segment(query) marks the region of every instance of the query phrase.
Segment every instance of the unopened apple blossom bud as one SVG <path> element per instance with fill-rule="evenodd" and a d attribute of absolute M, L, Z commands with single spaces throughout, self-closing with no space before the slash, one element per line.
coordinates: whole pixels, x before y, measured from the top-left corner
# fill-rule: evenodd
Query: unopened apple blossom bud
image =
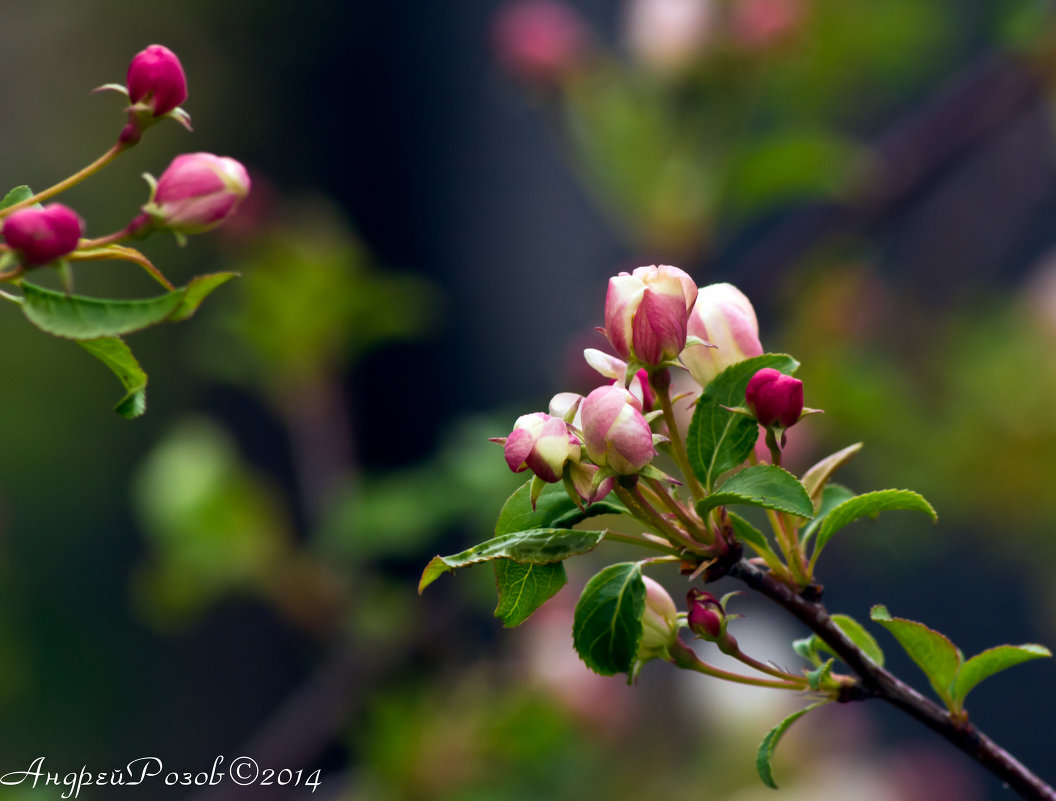
<path fill-rule="evenodd" d="M 669 647 L 677 640 L 679 628 L 677 608 L 667 591 L 657 582 L 647 576 L 642 576 L 646 589 L 645 607 L 641 619 L 643 629 L 637 657 L 641 662 L 656 658 L 664 658 Z"/>
<path fill-rule="evenodd" d="M 655 454 L 652 432 L 640 409 L 640 402 L 627 390 L 617 385 L 596 388 L 585 398 L 580 408 L 585 444 L 590 459 L 599 466 L 607 466 L 616 473 L 622 475 L 634 475 L 651 462 Z"/>
<path fill-rule="evenodd" d="M 715 34 L 718 6 L 715 0 L 630 0 L 626 8 L 626 36 L 629 48 L 633 55 L 650 69 L 665 75 L 677 73 L 687 68 L 702 55 Z"/>
<path fill-rule="evenodd" d="M 50 263 L 74 251 L 84 230 L 83 221 L 77 213 L 63 204 L 54 203 L 42 208 L 29 207 L 11 214 L 3 223 L 2 233 L 9 247 L 18 253 L 20 261 L 24 266 L 33 267 Z"/>
<path fill-rule="evenodd" d="M 688 322 L 688 333 L 706 342 L 712 346 L 697 344 L 688 346 L 681 354 L 681 361 L 700 385 L 705 386 L 717 375 L 731 365 L 763 353 L 757 319 L 750 301 L 739 289 L 728 283 L 717 283 L 700 288 Z"/>
<path fill-rule="evenodd" d="M 610 279 L 605 304 L 605 332 L 618 355 L 625 360 L 633 359 L 644 364 L 654 366 L 677 357 L 686 345 L 688 317 L 697 297 L 697 287 L 689 275 L 680 269 L 669 265 L 638 267 L 631 273 L 622 273 Z"/>
<path fill-rule="evenodd" d="M 142 210 L 152 227 L 168 229 L 177 234 L 192 234 L 204 232 L 220 224 L 235 212 L 239 204 L 249 194 L 251 182 L 245 167 L 234 159 L 207 153 L 194 153 L 177 156 L 153 186 L 152 197 Z"/>
<path fill-rule="evenodd" d="M 498 60 L 505 69 L 517 78 L 530 83 L 544 84 L 556 81 L 576 66 L 588 48 L 588 37 L 584 23 L 571 7 L 555 0 L 519 0 L 508 4 L 500 11 L 495 21 L 493 33 L 494 46 Z"/>
<path fill-rule="evenodd" d="M 710 593 L 692 587 L 687 594 L 687 603 L 688 607 L 687 622 L 690 629 L 701 638 L 709 640 L 716 640 L 722 635 L 725 613 L 719 601 Z"/>
<path fill-rule="evenodd" d="M 803 25 L 806 15 L 806 10 L 803 0 L 736 0 L 731 6 L 731 32 L 735 42 L 746 50 L 762 51 L 772 47 L 791 36 Z"/>
<path fill-rule="evenodd" d="M 187 87 L 185 74 L 178 58 L 172 51 L 161 45 L 155 44 L 149 46 L 135 56 L 130 63 L 127 74 L 127 88 L 131 104 L 139 104 L 149 108 L 153 116 L 160 117 L 178 107 L 187 97 Z"/>
<path fill-rule="evenodd" d="M 504 445 L 504 454 L 508 465 L 513 472 L 521 472 L 528 469 L 545 482 L 554 484 L 562 479 L 565 467 L 569 462 L 576 463 L 580 460 L 581 446 L 579 440 L 570 430 L 568 425 L 563 419 L 540 412 L 519 416 L 510 435 L 503 439 L 494 440 Z"/>
<path fill-rule="evenodd" d="M 801 417 L 803 410 L 803 387 L 801 381 L 771 368 L 764 368 L 755 373 L 748 383 L 745 394 L 746 407 L 752 411 L 759 423 L 765 427 L 778 426 L 787 428 L 795 424 Z"/>

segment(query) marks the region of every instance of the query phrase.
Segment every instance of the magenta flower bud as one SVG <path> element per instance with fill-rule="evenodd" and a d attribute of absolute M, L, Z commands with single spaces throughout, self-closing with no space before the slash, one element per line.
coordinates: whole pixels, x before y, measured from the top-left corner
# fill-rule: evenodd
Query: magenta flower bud
<path fill-rule="evenodd" d="M 585 445 L 590 459 L 599 466 L 607 466 L 620 475 L 634 475 L 651 462 L 655 454 L 651 429 L 641 412 L 639 401 L 628 391 L 617 385 L 598 387 L 584 399 L 580 409 Z"/>
<path fill-rule="evenodd" d="M 520 0 L 509 4 L 500 11 L 496 19 L 493 32 L 494 47 L 498 58 L 503 67 L 514 76 L 530 83 L 547 83 L 557 80 L 576 66 L 588 48 L 588 37 L 584 23 L 571 7 L 555 0 Z"/>
<path fill-rule="evenodd" d="M 710 593 L 702 591 L 696 588 L 691 588 L 687 595 L 687 603 L 688 607 L 687 620 L 690 629 L 701 638 L 709 640 L 716 640 L 722 635 L 725 613 L 719 601 Z"/>
<path fill-rule="evenodd" d="M 748 383 L 745 395 L 746 405 L 754 414 L 759 423 L 766 427 L 777 425 L 787 429 L 798 421 L 803 411 L 803 389 L 801 381 L 771 368 L 764 368 L 755 373 Z"/>
<path fill-rule="evenodd" d="M 642 662 L 655 658 L 664 658 L 668 649 L 677 639 L 679 627 L 677 609 L 672 599 L 662 585 L 647 576 L 642 576 L 646 589 L 645 607 L 641 619 L 643 629 L 637 657 Z"/>
<path fill-rule="evenodd" d="M 688 274 L 676 267 L 662 265 L 636 268 L 632 273 L 622 273 L 610 279 L 605 304 L 605 332 L 617 353 L 624 360 L 634 359 L 648 365 L 657 365 L 678 356 L 686 344 L 688 318 L 697 298 L 697 287 Z"/>
<path fill-rule="evenodd" d="M 539 412 L 521 416 L 516 420 L 513 431 L 503 440 L 505 460 L 513 472 L 521 472 L 528 469 L 545 482 L 556 483 L 562 479 L 565 467 L 569 462 L 578 463 L 581 452 L 580 442 L 563 419 Z"/>
<path fill-rule="evenodd" d="M 218 225 L 234 213 L 239 203 L 248 195 L 251 182 L 245 167 L 234 159 L 206 153 L 194 153 L 177 156 L 156 183 L 150 202 L 142 208 L 155 226 L 168 229 L 178 234 L 192 234 L 206 231 Z"/>
<path fill-rule="evenodd" d="M 714 346 L 690 345 L 681 354 L 681 361 L 701 386 L 705 386 L 717 375 L 731 365 L 763 353 L 757 319 L 750 301 L 739 289 L 728 283 L 706 285 L 700 289 L 688 323 L 688 333 Z"/>
<path fill-rule="evenodd" d="M 67 255 L 75 250 L 84 230 L 84 223 L 77 213 L 65 205 L 54 203 L 42 208 L 29 207 L 14 213 L 3 222 L 2 233 L 8 245 L 20 254 L 21 261 L 24 266 L 31 267 L 47 264 Z"/>
<path fill-rule="evenodd" d="M 130 101 L 134 104 L 141 104 L 149 108 L 154 117 L 160 117 L 178 107 L 187 97 L 187 88 L 185 75 L 180 61 L 172 51 L 161 45 L 154 44 L 149 46 L 134 57 L 129 66 L 127 74 L 127 88 Z"/>

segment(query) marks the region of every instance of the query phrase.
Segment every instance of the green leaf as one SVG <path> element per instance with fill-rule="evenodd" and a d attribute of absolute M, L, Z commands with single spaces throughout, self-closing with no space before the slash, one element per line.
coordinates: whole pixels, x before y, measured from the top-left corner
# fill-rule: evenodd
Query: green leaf
<path fill-rule="evenodd" d="M 806 673 L 809 688 L 814 691 L 818 691 L 822 682 L 830 678 L 834 660 L 830 658 L 825 662 L 817 667 L 817 668 Z"/>
<path fill-rule="evenodd" d="M 50 334 L 70 339 L 85 340 L 123 335 L 167 321 L 180 321 L 190 317 L 209 293 L 236 275 L 235 273 L 219 273 L 195 278 L 184 287 L 162 295 L 140 300 L 109 300 L 63 293 L 23 282 L 21 286 L 24 293 L 23 312 L 33 325 Z"/>
<path fill-rule="evenodd" d="M 755 506 L 790 513 L 806 518 L 813 517 L 814 508 L 809 496 L 798 480 L 790 473 L 782 468 L 766 464 L 761 464 L 746 468 L 733 475 L 714 492 L 697 503 L 697 511 L 703 517 L 713 508 L 721 505 L 736 504 Z"/>
<path fill-rule="evenodd" d="M 427 565 L 420 580 L 418 591 L 420 593 L 443 573 L 481 562 L 501 558 L 508 558 L 518 562 L 541 564 L 559 562 L 571 556 L 587 553 L 597 547 L 604 537 L 605 531 L 584 531 L 560 528 L 541 528 L 501 535 L 457 554 L 450 556 L 436 556 Z"/>
<path fill-rule="evenodd" d="M 805 546 L 816 533 L 824 520 L 832 510 L 846 501 L 856 497 L 856 493 L 841 484 L 829 483 L 822 489 L 820 506 L 816 504 L 817 511 L 814 518 L 803 527 L 800 532 L 800 540 Z"/>
<path fill-rule="evenodd" d="M 819 511 L 822 501 L 822 493 L 829 479 L 835 471 L 858 452 L 863 447 L 863 443 L 858 442 L 824 458 L 807 470 L 802 477 L 802 482 L 815 505 L 815 509 Z"/>
<path fill-rule="evenodd" d="M 871 608 L 870 618 L 875 622 L 879 623 L 889 630 L 913 661 L 924 672 L 936 693 L 952 711 L 953 707 L 951 688 L 963 661 L 963 656 L 958 648 L 944 635 L 916 621 L 891 617 L 886 607 L 882 605 L 876 605 Z"/>
<path fill-rule="evenodd" d="M 132 419 L 141 416 L 146 410 L 146 397 L 147 375 L 142 369 L 129 348 L 123 341 L 115 337 L 106 337 L 98 339 L 78 341 L 79 346 L 100 360 L 115 373 L 127 391 L 125 395 L 114 408 L 116 412 L 127 419 Z"/>
<path fill-rule="evenodd" d="M 618 563 L 604 568 L 587 583 L 575 609 L 573 625 L 573 644 L 581 659 L 593 670 L 602 675 L 612 675 L 619 672 L 630 673 L 633 668 L 642 634 L 641 618 L 644 611 L 646 591 L 639 563 Z"/>
<path fill-rule="evenodd" d="M 773 777 L 771 760 L 777 744 L 781 738 L 793 723 L 808 712 L 829 702 L 829 699 L 825 699 L 794 713 L 782 720 L 779 724 L 769 731 L 760 744 L 756 755 L 756 766 L 759 777 L 766 785 L 774 789 L 779 789 Z"/>
<path fill-rule="evenodd" d="M 539 564 L 516 562 L 510 559 L 498 559 L 493 562 L 499 601 L 494 613 L 496 617 L 502 619 L 505 627 L 516 627 L 528 619 L 532 613 L 559 591 L 567 581 L 566 573 L 563 563 Z"/>
<path fill-rule="evenodd" d="M 969 692 L 982 681 L 999 672 L 1024 662 L 1043 657 L 1052 657 L 1051 651 L 1043 646 L 1035 644 L 1026 644 L 1021 646 L 1001 645 L 988 649 L 968 659 L 962 666 L 953 685 L 953 700 L 956 709 L 962 709 L 964 700 Z"/>
<path fill-rule="evenodd" d="M 14 188 L 9 191 L 0 202 L 0 210 L 4 209 L 17 204 L 23 202 L 33 196 L 32 190 L 27 185 L 23 185 Z"/>
<path fill-rule="evenodd" d="M 937 519 L 937 514 L 929 502 L 917 493 L 907 490 L 881 490 L 856 496 L 839 504 L 828 513 L 820 527 L 811 560 L 811 566 L 816 561 L 821 551 L 835 533 L 845 526 L 865 516 L 876 516 L 880 511 L 895 510 L 913 510 L 923 512 L 931 517 L 934 523 Z"/>
<path fill-rule="evenodd" d="M 782 354 L 764 354 L 735 364 L 718 374 L 706 387 L 696 406 L 687 435 L 687 451 L 692 471 L 709 491 L 724 472 L 741 464 L 753 450 L 758 436 L 758 425 L 755 420 L 722 408 L 743 406 L 746 384 L 758 370 L 769 367 L 791 375 L 800 365 L 793 357 Z"/>
<path fill-rule="evenodd" d="M 882 667 L 885 661 L 884 654 L 878 643 L 869 631 L 864 628 L 856 619 L 844 614 L 832 614 L 831 619 L 852 642 L 867 656 L 878 665 Z M 822 642 L 820 646 L 831 652 L 827 645 Z"/>
<path fill-rule="evenodd" d="M 574 503 L 560 483 L 546 485 L 533 511 L 530 500 L 531 479 L 512 494 L 502 507 L 495 529 L 496 536 L 539 528 L 560 528 L 571 527 L 591 516 L 602 514 L 618 514 L 626 511 L 621 505 L 608 499 L 597 502 L 582 510 Z"/>
<path fill-rule="evenodd" d="M 765 535 L 746 520 L 733 512 L 727 511 L 727 515 L 736 537 L 751 547 L 761 555 L 775 555 Z"/>

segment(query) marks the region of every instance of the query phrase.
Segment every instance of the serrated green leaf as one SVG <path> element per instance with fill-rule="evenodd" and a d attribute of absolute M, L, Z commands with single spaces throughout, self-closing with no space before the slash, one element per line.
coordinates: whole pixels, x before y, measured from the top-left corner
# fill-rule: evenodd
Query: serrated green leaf
<path fill-rule="evenodd" d="M 0 211 L 14 205 L 21 203 L 33 196 L 32 190 L 27 185 L 22 185 L 9 190 L 0 203 Z"/>
<path fill-rule="evenodd" d="M 644 611 L 646 590 L 639 563 L 618 563 L 604 568 L 587 583 L 575 609 L 573 625 L 573 644 L 581 659 L 593 670 L 602 675 L 612 675 L 619 672 L 630 673 L 633 668 L 642 634 L 641 617 Z"/>
<path fill-rule="evenodd" d="M 929 515 L 934 523 L 937 519 L 937 513 L 927 500 L 917 493 L 907 490 L 881 490 L 856 496 L 841 503 L 827 513 L 818 531 L 814 549 L 811 559 L 811 566 L 813 566 L 822 550 L 834 534 L 845 526 L 865 516 L 876 516 L 880 511 L 898 510 L 920 511 Z"/>
<path fill-rule="evenodd" d="M 851 641 L 861 649 L 863 653 L 878 665 L 882 667 L 885 661 L 884 653 L 875 639 L 859 622 L 850 616 L 843 614 L 832 614 L 831 619 Z M 822 643 L 826 650 L 831 650 Z"/>
<path fill-rule="evenodd" d="M 539 564 L 516 562 L 510 559 L 497 559 L 493 563 L 499 599 L 494 615 L 502 620 L 505 627 L 516 627 L 529 618 L 531 614 L 560 590 L 568 580 L 563 563 Z"/>
<path fill-rule="evenodd" d="M 771 762 L 774 751 L 778 742 L 792 724 L 808 712 L 829 702 L 829 698 L 809 706 L 790 715 L 769 731 L 762 741 L 757 751 L 756 766 L 759 777 L 766 785 L 774 789 L 779 789 L 775 781 L 774 781 Z"/>
<path fill-rule="evenodd" d="M 824 520 L 832 510 L 846 501 L 856 497 L 856 493 L 841 484 L 833 483 L 828 483 L 822 491 L 820 507 L 816 505 L 817 511 L 814 518 L 807 523 L 800 531 L 799 538 L 804 547 L 817 532 Z"/>
<path fill-rule="evenodd" d="M 863 443 L 858 442 L 824 458 L 807 470 L 802 477 L 802 482 L 815 505 L 815 510 L 820 511 L 823 491 L 832 475 L 836 470 L 863 448 Z"/>
<path fill-rule="evenodd" d="M 116 412 L 127 419 L 132 419 L 141 416 L 146 410 L 146 389 L 148 378 L 129 348 L 123 341 L 115 337 L 100 338 L 100 339 L 77 341 L 78 345 L 104 363 L 119 379 L 128 392 L 115 407 Z"/>
<path fill-rule="evenodd" d="M 782 354 L 765 354 L 732 365 L 715 377 L 706 387 L 697 403 L 687 434 L 687 451 L 692 471 L 709 492 L 722 474 L 744 462 L 754 448 L 758 435 L 758 425 L 755 420 L 722 408 L 742 406 L 747 383 L 758 370 L 769 367 L 791 375 L 800 365 L 793 357 Z"/>
<path fill-rule="evenodd" d="M 418 591 L 420 593 L 443 573 L 474 564 L 501 558 L 508 558 L 518 562 L 541 564 L 559 562 L 571 556 L 583 554 L 593 550 L 604 539 L 605 531 L 585 531 L 561 528 L 544 528 L 516 532 L 499 536 L 452 556 L 436 556 L 427 565 L 420 580 Z"/>
<path fill-rule="evenodd" d="M 944 635 L 919 622 L 891 616 L 884 605 L 876 605 L 871 608 L 870 616 L 872 620 L 884 626 L 896 639 L 913 661 L 924 672 L 936 693 L 952 711 L 953 707 L 951 688 L 963 661 L 963 656 L 958 648 Z"/>
<path fill-rule="evenodd" d="M 972 689 L 982 681 L 999 672 L 1024 662 L 1043 657 L 1052 657 L 1051 651 L 1043 646 L 1035 644 L 1025 644 L 1020 646 L 1002 645 L 985 650 L 965 661 L 957 675 L 953 688 L 953 700 L 956 709 L 962 709 L 965 698 Z"/>
<path fill-rule="evenodd" d="M 814 508 L 809 496 L 798 480 L 789 472 L 773 465 L 761 464 L 743 469 L 729 478 L 714 492 L 697 503 L 697 511 L 703 517 L 713 508 L 721 505 L 734 504 L 755 506 L 789 513 L 808 518 L 813 516 Z"/>
<path fill-rule="evenodd" d="M 85 340 L 118 336 L 140 330 L 163 322 L 183 320 L 192 315 L 207 295 L 237 274 L 231 273 L 219 273 L 195 278 L 184 287 L 160 296 L 136 300 L 110 300 L 63 293 L 23 282 L 24 302 L 20 305 L 28 320 L 43 331 L 56 336 L 78 340 Z"/>
<path fill-rule="evenodd" d="M 495 536 L 540 528 L 560 528 L 571 527 L 592 516 L 603 514 L 618 514 L 626 511 L 620 504 L 607 498 L 591 505 L 582 510 L 574 503 L 560 483 L 548 484 L 538 499 L 534 511 L 530 503 L 531 479 L 512 493 L 503 506 L 495 527 Z"/>

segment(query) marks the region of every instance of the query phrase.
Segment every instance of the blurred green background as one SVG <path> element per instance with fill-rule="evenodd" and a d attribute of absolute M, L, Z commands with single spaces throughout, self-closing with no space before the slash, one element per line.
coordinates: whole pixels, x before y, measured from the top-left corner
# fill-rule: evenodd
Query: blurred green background
<path fill-rule="evenodd" d="M 118 96 L 89 90 L 122 79 L 131 55 L 157 41 L 179 53 L 188 76 L 194 133 L 160 124 L 114 166 L 67 194 L 95 237 L 124 225 L 146 197 L 140 172 L 160 173 L 176 153 L 203 150 L 244 160 L 254 178 L 253 196 L 229 227 L 180 247 L 160 236 L 143 247 L 177 284 L 198 273 L 236 268 L 243 278 L 218 290 L 193 321 L 130 338 L 151 379 L 147 416 L 129 423 L 109 411 L 120 394 L 114 378 L 75 346 L 37 333 L 11 306 L 0 317 L 5 442 L 0 471 L 0 772 L 19 770 L 43 754 L 51 770 L 110 770 L 152 754 L 176 771 L 205 771 L 217 755 L 254 754 L 264 766 L 323 771 L 318 798 L 383 801 L 775 797 L 753 775 L 754 744 L 797 700 L 717 686 L 651 663 L 635 688 L 591 675 L 571 651 L 570 609 L 591 565 L 572 565 L 570 586 L 520 630 L 505 631 L 493 619 L 490 571 L 469 572 L 414 594 L 423 563 L 486 537 L 502 499 L 520 483 L 488 441 L 559 390 L 591 388 L 578 350 L 598 345 L 606 278 L 636 264 L 675 263 L 701 282 L 732 280 L 748 293 L 760 314 L 764 346 L 799 357 L 809 405 L 827 410 L 793 431 L 798 465 L 858 439 L 867 445 L 843 480 L 858 490 L 904 485 L 928 495 L 941 514 L 935 529 L 896 516 L 832 546 L 821 569 L 828 607 L 863 618 L 872 602 L 934 625 L 971 654 L 1000 641 L 1056 643 L 1056 599 L 1049 576 L 1056 559 L 1056 193 L 1049 83 L 1054 55 L 1049 3 L 1038 0 L 637 0 L 573 2 L 551 17 L 568 46 L 546 71 L 516 56 L 544 51 L 555 28 L 510 25 L 508 5 L 490 0 L 417 4 L 5 0 L 0 168 L 7 185 L 47 186 L 104 152 L 123 124 Z M 986 801 L 1005 792 L 952 748 L 882 707 L 827 708 L 784 742 L 776 760 L 783 798 Z M 1056 667 L 1038 662 L 973 694 L 972 719 L 1051 782 Z M 738 640 L 785 666 L 798 663 L 787 643 L 803 633 L 759 602 L 744 598 Z M 163 788 L 85 788 L 81 798 L 303 798 L 303 788 Z M 112 296 L 151 295 L 149 280 L 127 264 L 80 265 L 78 291 Z M 0 798 L 59 797 L 55 790 L 0 787 Z M 896 672 L 921 687 L 912 665 L 895 661 Z"/>

